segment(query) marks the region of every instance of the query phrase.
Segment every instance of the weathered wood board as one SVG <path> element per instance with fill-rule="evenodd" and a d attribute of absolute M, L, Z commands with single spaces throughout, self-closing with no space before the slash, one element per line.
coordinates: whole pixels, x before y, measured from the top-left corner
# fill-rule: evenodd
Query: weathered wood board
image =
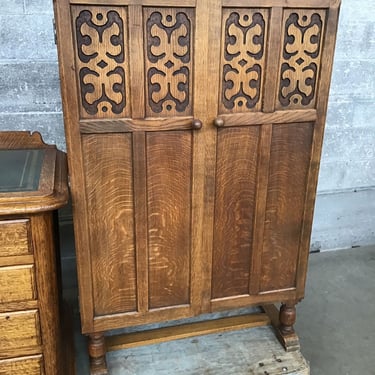
<path fill-rule="evenodd" d="M 286 353 L 276 338 L 272 328 L 268 326 L 218 334 L 214 334 L 192 338 L 112 352 L 107 354 L 108 369 L 111 375 L 122 375 L 126 374 L 137 375 L 173 375 L 177 374 L 192 375 L 275 375 L 310 375 L 309 366 L 307 362 L 299 351 Z"/>

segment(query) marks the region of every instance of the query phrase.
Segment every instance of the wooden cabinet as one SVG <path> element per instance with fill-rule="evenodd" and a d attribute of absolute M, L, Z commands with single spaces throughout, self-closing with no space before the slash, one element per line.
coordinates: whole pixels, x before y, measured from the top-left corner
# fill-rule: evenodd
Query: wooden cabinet
<path fill-rule="evenodd" d="M 56 375 L 67 374 L 62 356 L 63 349 L 61 340 L 57 261 L 55 250 L 56 235 L 54 222 L 56 209 L 65 204 L 68 198 L 66 162 L 64 154 L 51 147 L 45 145 L 38 134 L 31 135 L 25 132 L 1 132 L 0 137 L 0 375 Z"/>
<path fill-rule="evenodd" d="M 127 326 L 193 316 L 202 313 L 249 305 L 283 302 L 280 316 L 283 335 L 292 334 L 296 302 L 303 299 L 313 211 L 340 1 L 336 0 L 158 0 L 137 1 L 55 0 L 62 91 L 74 210 L 82 322 L 83 332 L 91 335 L 92 372 L 104 373 L 102 332 Z"/>

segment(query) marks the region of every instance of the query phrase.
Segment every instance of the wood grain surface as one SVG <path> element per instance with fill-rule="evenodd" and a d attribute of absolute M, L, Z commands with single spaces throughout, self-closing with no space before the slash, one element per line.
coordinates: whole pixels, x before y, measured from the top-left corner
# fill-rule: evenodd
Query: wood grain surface
<path fill-rule="evenodd" d="M 245 128 L 232 128 L 219 131 L 217 143 L 218 147 L 217 152 L 215 211 L 212 287 L 212 298 L 218 298 L 245 294 L 249 294 L 249 280 L 250 262 L 252 250 L 253 227 L 255 200 L 259 128 L 255 127 L 247 127 Z"/>
<path fill-rule="evenodd" d="M 29 239 L 29 235 L 28 231 L 29 225 L 29 220 L 22 219 L 20 220 L 4 220 L 0 221 L 0 257 L 23 255 L 30 254 Z"/>
<path fill-rule="evenodd" d="M 38 347 L 41 343 L 40 328 L 39 315 L 37 310 L 29 310 L 31 311 L 9 312 L 0 314 L 0 358 L 7 358 L 7 351 L 18 349 L 21 352 L 23 348 Z"/>
<path fill-rule="evenodd" d="M 95 309 L 96 315 L 102 315 L 136 310 L 136 285 L 134 231 L 134 213 L 132 163 L 132 142 L 129 134 L 115 135 L 89 136 L 83 138 L 84 164 L 87 172 L 86 185 L 90 223 L 91 255 Z"/>
<path fill-rule="evenodd" d="M 262 260 L 261 285 L 261 291 L 267 291 L 281 289 L 292 288 L 296 286 L 296 272 L 300 242 L 300 235 L 304 210 L 305 192 L 312 145 L 313 123 L 293 124 L 275 126 L 273 130 L 271 148 L 270 166 L 264 237 Z"/>
<path fill-rule="evenodd" d="M 35 277 L 34 265 L 25 265 L 23 266 L 0 267 L 0 282 L 1 288 L 0 299 L 0 303 L 16 302 L 20 301 L 35 300 L 37 296 L 36 290 Z"/>
<path fill-rule="evenodd" d="M 43 359 L 42 355 L 35 355 L 37 356 L 32 356 L 0 360 L 0 375 L 11 375 L 15 374 L 32 375 L 39 375 L 44 374 Z"/>
<path fill-rule="evenodd" d="M 190 244 L 191 222 L 191 189 L 192 137 L 190 132 L 177 131 L 165 133 L 148 133 L 147 138 L 147 175 L 148 197 L 148 232 L 149 254 L 149 294 L 150 308 L 169 306 L 189 303 L 190 293 Z"/>
<path fill-rule="evenodd" d="M 62 91 L 74 206 L 76 240 L 83 332 L 97 337 L 96 342 L 103 342 L 104 331 L 131 325 L 185 317 L 215 310 L 255 304 L 287 301 L 291 307 L 303 295 L 312 218 L 333 55 L 339 0 L 269 0 L 246 2 L 239 0 L 113 0 L 104 4 L 101 0 L 62 0 L 55 3 Z M 87 65 L 95 71 L 107 70 L 98 55 L 113 68 L 124 66 L 126 105 L 120 110 L 116 101 L 109 114 L 108 98 L 120 98 L 120 87 L 110 86 L 115 78 L 91 77 L 97 90 L 102 82 L 109 95 L 98 99 L 98 113 L 82 116 L 83 109 L 92 111 L 93 103 L 82 104 L 82 90 L 75 92 L 71 87 L 83 88 L 89 100 L 93 88 L 81 79 L 79 71 Z M 77 45 L 84 49 L 86 56 L 77 57 Z M 77 27 L 78 19 L 85 23 L 80 36 Z M 193 133 L 190 129 L 193 123 L 202 124 Z M 124 42 L 124 61 L 120 63 L 122 42 Z M 102 355 L 97 368 L 106 368 Z M 83 33 L 87 28 L 88 41 Z M 103 33 L 101 42 L 96 36 Z"/>

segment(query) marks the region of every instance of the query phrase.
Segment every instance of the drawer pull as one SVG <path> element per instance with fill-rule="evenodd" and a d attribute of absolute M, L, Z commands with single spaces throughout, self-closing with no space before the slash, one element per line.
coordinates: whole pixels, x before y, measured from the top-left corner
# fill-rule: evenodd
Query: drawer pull
<path fill-rule="evenodd" d="M 192 122 L 192 129 L 195 130 L 200 130 L 202 127 L 202 121 L 198 119 L 193 119 Z"/>
<path fill-rule="evenodd" d="M 223 119 L 219 117 L 214 120 L 214 125 L 219 128 L 225 127 L 224 126 L 225 124 L 224 119 Z"/>

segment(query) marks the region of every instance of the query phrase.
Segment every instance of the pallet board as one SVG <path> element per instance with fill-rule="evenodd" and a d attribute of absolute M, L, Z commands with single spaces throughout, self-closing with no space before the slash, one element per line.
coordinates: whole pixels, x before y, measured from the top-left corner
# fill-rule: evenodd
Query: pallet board
<path fill-rule="evenodd" d="M 293 375 L 310 375 L 309 366 L 299 350 L 287 353 L 276 338 L 272 327 L 267 326 L 230 332 L 213 334 L 181 340 L 111 352 L 107 354 L 107 362 L 110 375 L 132 374 L 137 375 L 170 375 L 174 374 L 195 375 L 280 375 L 284 374 Z"/>

